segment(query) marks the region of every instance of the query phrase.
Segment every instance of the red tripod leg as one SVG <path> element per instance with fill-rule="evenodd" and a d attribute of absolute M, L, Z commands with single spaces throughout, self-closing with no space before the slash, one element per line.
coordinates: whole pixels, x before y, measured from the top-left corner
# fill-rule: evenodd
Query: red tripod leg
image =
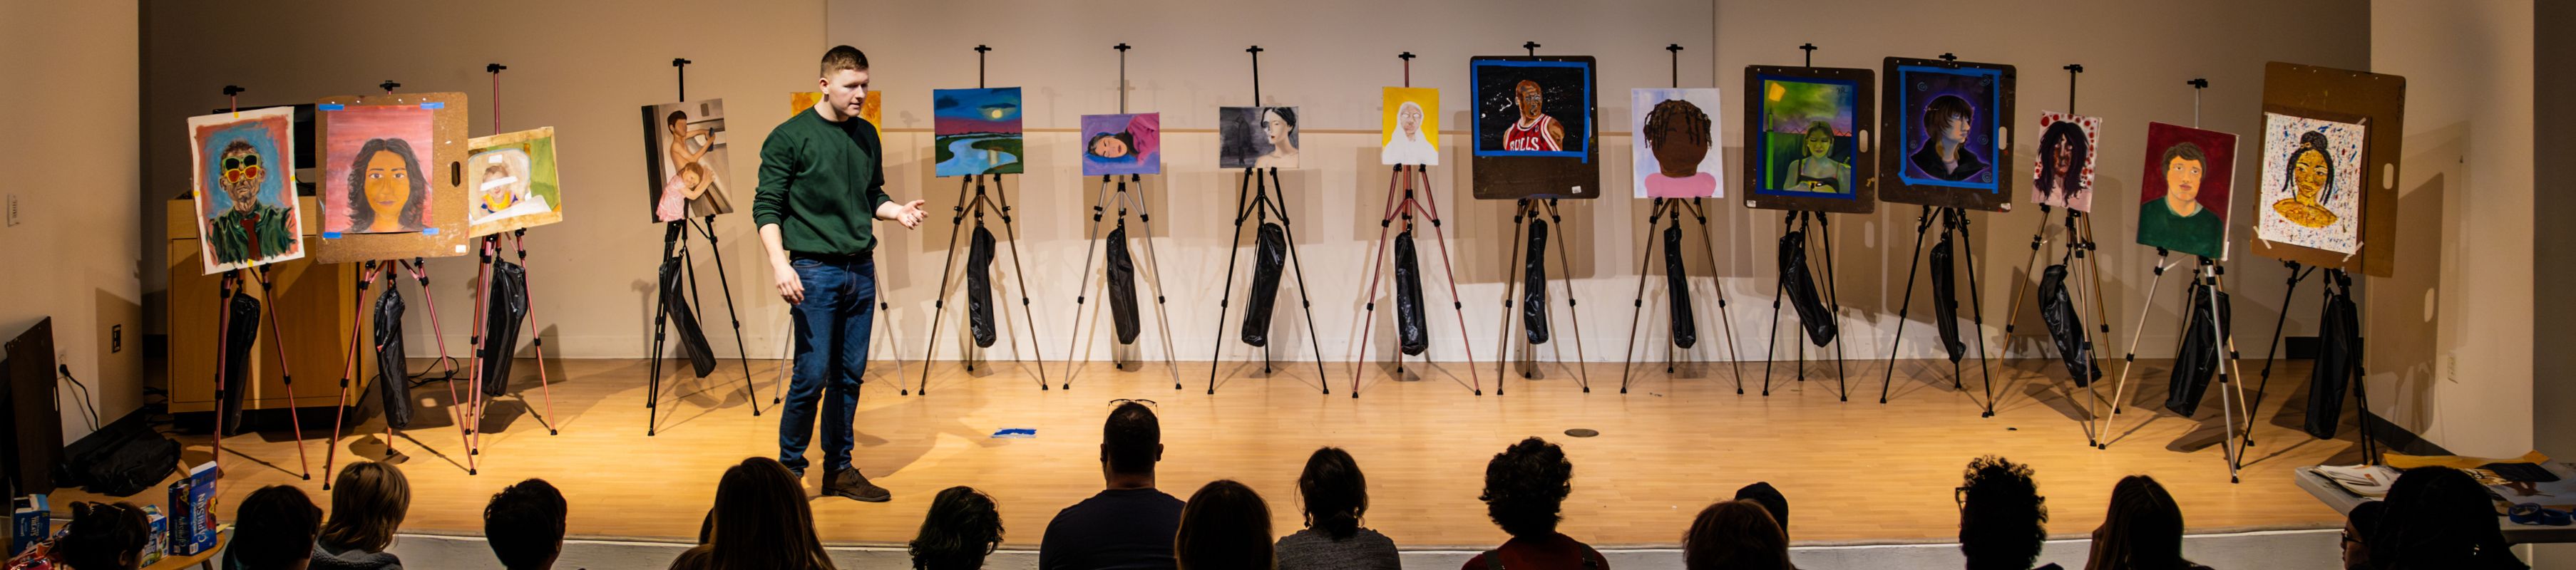
<path fill-rule="evenodd" d="M 296 447 L 303 479 L 311 480 L 309 460 L 304 449 L 302 426 L 288 360 L 283 349 L 283 339 L 276 315 L 280 307 L 265 268 L 261 266 L 255 274 L 262 286 L 263 296 L 269 303 L 266 319 L 270 334 L 271 345 L 276 353 L 283 383 L 286 389 L 291 422 L 296 439 Z"/>

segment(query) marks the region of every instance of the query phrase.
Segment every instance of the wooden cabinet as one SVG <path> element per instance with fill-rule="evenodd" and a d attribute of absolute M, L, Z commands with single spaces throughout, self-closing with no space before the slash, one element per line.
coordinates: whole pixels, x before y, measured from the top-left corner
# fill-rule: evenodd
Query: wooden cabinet
<path fill-rule="evenodd" d="M 359 292 L 355 290 L 357 264 L 320 265 L 301 259 L 267 266 L 276 299 L 261 298 L 265 314 L 274 316 L 278 330 L 273 334 L 264 319 L 259 339 L 250 352 L 251 371 L 257 379 L 244 395 L 245 410 L 332 406 L 338 404 L 338 390 L 353 329 L 365 339 L 372 324 L 358 309 Z M 218 337 L 221 274 L 205 275 L 194 207 L 190 199 L 167 202 L 168 241 L 169 402 L 171 412 L 213 412 Z M 371 346 L 360 346 L 356 371 L 350 376 L 354 403 L 375 371 Z M 319 204 L 314 198 L 300 198 L 301 227 L 306 230 L 307 247 L 317 236 Z M 245 293 L 260 298 L 264 293 L 247 270 Z M 290 368 L 296 381 L 290 395 L 283 380 Z M 278 362 L 278 349 L 283 346 L 286 362 Z"/>

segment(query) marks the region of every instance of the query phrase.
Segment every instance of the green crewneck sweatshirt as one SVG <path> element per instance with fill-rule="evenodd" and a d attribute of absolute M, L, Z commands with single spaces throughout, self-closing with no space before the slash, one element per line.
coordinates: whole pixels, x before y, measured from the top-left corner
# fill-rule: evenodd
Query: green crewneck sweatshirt
<path fill-rule="evenodd" d="M 883 189 L 885 183 L 881 142 L 874 126 L 856 116 L 837 124 L 820 117 L 813 109 L 807 107 L 777 127 L 767 137 L 760 152 L 759 184 L 752 208 L 756 228 L 774 224 L 781 228 L 782 245 L 790 252 L 843 255 L 870 251 L 877 242 L 871 233 L 877 207 L 893 200 Z"/>

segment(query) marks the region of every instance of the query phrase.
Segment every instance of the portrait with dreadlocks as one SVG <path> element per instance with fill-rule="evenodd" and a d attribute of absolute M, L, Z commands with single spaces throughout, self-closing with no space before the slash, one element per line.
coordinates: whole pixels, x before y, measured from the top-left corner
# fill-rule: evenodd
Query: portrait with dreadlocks
<path fill-rule="evenodd" d="M 1632 90 L 1632 104 L 1634 196 L 1638 198 L 1683 198 L 1722 197 L 1718 175 L 1722 170 L 1722 153 L 1711 152 L 1716 136 L 1716 124 L 1705 110 L 1718 107 L 1719 97 L 1718 89 L 1664 89 L 1644 88 Z"/>

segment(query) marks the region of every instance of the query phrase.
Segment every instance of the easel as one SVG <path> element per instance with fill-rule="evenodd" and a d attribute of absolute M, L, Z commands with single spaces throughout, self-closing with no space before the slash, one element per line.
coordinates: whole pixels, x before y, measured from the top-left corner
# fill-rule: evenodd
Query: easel
<path fill-rule="evenodd" d="M 683 258 L 682 267 L 688 275 L 690 303 L 697 311 L 704 312 L 695 277 L 694 257 L 689 246 L 689 233 L 694 228 L 708 241 L 719 277 L 719 282 L 732 328 L 737 341 L 737 355 L 754 417 L 761 415 L 761 409 L 757 402 L 757 391 L 748 366 L 747 353 L 716 234 L 711 228 L 716 216 L 711 214 L 695 222 L 685 216 L 667 223 L 662 260 L 668 260 L 675 254 Z M 657 293 L 654 341 L 649 359 L 652 364 L 648 384 L 648 437 L 657 434 L 663 374 L 663 358 L 666 354 L 665 333 L 671 309 L 661 302 L 659 268 L 657 261 L 655 283 Z M 685 66 L 693 62 L 684 58 L 674 58 L 671 62 L 678 80 L 678 98 L 685 103 Z M 784 396 L 774 396 L 773 404 L 778 403 Z"/>
<path fill-rule="evenodd" d="M 1661 240 L 1655 239 L 1655 228 L 1661 216 L 1669 213 L 1673 222 L 1672 231 L 1679 232 L 1682 226 L 1682 211 L 1686 209 L 1697 219 L 1704 242 L 1713 242 L 1714 236 L 1708 226 L 1708 219 L 1699 197 L 1686 200 L 1654 198 L 1644 233 L 1645 250 L 1641 257 L 1628 346 L 1623 352 L 1624 359 L 1620 393 L 1627 393 L 1631 384 L 1638 325 L 1642 316 L 1644 294 L 1656 246 Z M 1734 340 L 1723 281 L 1716 285 L 1718 306 L 1737 393 L 1742 394 L 1741 367 Z M 1678 54 L 1683 48 L 1676 43 L 1664 48 L 1672 54 L 1673 87 L 1678 88 Z M 1675 346 L 1667 342 L 1666 351 L 1667 375 L 1675 372 Z M 1710 243 L 1705 254 L 1713 272 L 1718 266 L 1714 257 L 1714 244 Z M 1667 285 L 1667 299 L 1676 294 L 1687 295 L 1688 291 L 1672 292 Z"/>
<path fill-rule="evenodd" d="M 2110 343 L 2108 325 L 2103 319 L 2100 278 L 2097 257 L 2087 254 L 2096 249 L 2091 222 L 2084 213 L 2073 208 L 2070 201 L 2063 222 L 2067 237 L 2059 263 L 2069 269 L 2068 280 L 2074 284 L 2068 300 L 2081 310 L 2090 298 L 2093 311 L 2084 317 L 2096 326 L 2081 329 L 2086 336 L 2083 345 L 2088 356 L 2083 377 L 2070 377 L 2070 381 L 2086 390 L 2086 415 L 2083 427 L 2089 446 L 2099 448 L 2104 434 L 2096 430 L 2101 401 L 2098 391 L 2099 357 L 2091 337 L 2094 328 L 2099 328 L 2106 345 Z M 2052 208 L 2046 204 L 2039 204 L 2040 221 L 2031 238 L 2031 253 L 2015 281 L 2004 329 L 2007 345 L 2011 341 L 2021 309 L 2022 293 L 2032 278 L 2032 272 L 2040 270 L 2041 253 L 2049 243 L 2048 215 Z M 2081 64 L 2071 64 L 2064 67 L 2070 73 L 2068 114 L 2075 114 L 2075 79 L 2084 71 Z M 2084 288 L 2086 280 L 2074 280 L 2075 260 L 2082 260 L 2091 288 Z M 2060 188 L 2060 192 L 2070 198 L 2078 189 Z M 2032 286 L 2034 303 L 2043 303 Z M 2053 333 L 2043 347 L 2054 345 Z M 2069 164 L 2066 168 L 2081 168 L 2080 164 Z M 2057 173 L 2044 173 L 2051 176 L 2063 176 Z M 2074 389 L 2068 388 L 2070 400 Z"/>
<path fill-rule="evenodd" d="M 450 382 L 451 401 L 462 407 L 456 415 L 467 438 L 467 456 L 469 475 L 478 474 L 477 459 L 481 447 L 482 423 L 488 402 L 483 383 L 494 380 L 485 377 L 487 350 L 491 350 L 486 319 L 492 303 L 490 282 L 495 276 L 502 235 L 496 233 L 481 238 L 476 285 L 478 290 L 472 335 L 470 339 L 472 359 L 466 399 L 461 399 Z M 550 383 L 542 345 L 542 328 L 537 326 L 533 311 L 533 290 L 523 288 L 522 292 L 527 298 L 527 321 L 532 332 L 530 336 L 546 404 L 546 413 L 535 417 L 553 436 L 560 433 L 548 418 L 552 416 Z M 487 104 L 492 111 L 493 133 L 500 134 L 497 108 L 498 94 L 498 74 L 507 67 L 493 62 L 485 70 L 493 76 L 494 96 Z M 520 266 L 524 269 L 527 257 L 524 241 L 525 227 L 509 232 Z M 514 358 L 513 347 L 497 347 L 503 358 Z M 506 388 L 507 377 L 498 379 Z"/>
<path fill-rule="evenodd" d="M 1291 219 L 1284 206 L 1285 186 L 1280 183 L 1276 167 L 1261 168 L 1246 167 L 1238 191 L 1238 207 L 1234 222 L 1234 233 L 1229 242 L 1229 259 L 1226 271 L 1227 279 L 1221 294 L 1218 324 L 1219 334 L 1214 343 L 1207 394 L 1213 394 L 1220 368 L 1218 359 L 1225 344 L 1223 331 L 1226 313 L 1231 301 L 1234 262 L 1239 257 L 1241 234 L 1248 218 L 1256 228 L 1267 223 L 1268 216 L 1277 215 L 1283 231 L 1291 268 L 1296 274 L 1301 306 L 1309 332 L 1308 342 L 1315 352 L 1318 373 L 1317 384 L 1323 394 L 1329 394 L 1329 380 L 1320 351 L 1320 337 L 1315 332 L 1311 310 L 1311 300 L 1307 292 Z M 1255 44 L 1246 50 L 1252 57 L 1253 98 L 1256 108 L 1260 105 L 1258 74 L 1258 54 L 1264 50 Z M 1273 372 L 1269 343 L 1262 345 L 1264 375 Z M 1121 106 L 1124 113 L 1124 44 L 1121 44 Z M 1270 189 L 1278 186 L 1280 197 L 1272 198 Z M 1245 186 L 1251 187 L 1249 200 L 1245 196 Z M 1175 390 L 1182 386 L 1176 381 Z"/>
<path fill-rule="evenodd" d="M 1116 228 L 1123 237 L 1129 211 L 1134 210 L 1145 235 L 1126 238 L 1143 243 L 1146 253 L 1145 264 L 1150 270 L 1154 307 L 1167 368 L 1177 390 L 1181 386 L 1163 293 L 1160 284 L 1161 271 L 1151 238 L 1150 215 L 1142 200 L 1129 193 L 1128 186 L 1133 183 L 1140 194 L 1144 189 L 1140 174 L 1102 175 L 1092 208 L 1091 225 L 1088 236 L 1093 245 L 1087 249 L 1076 300 L 1076 313 L 1071 322 L 1074 333 L 1069 335 L 1067 356 L 1069 360 L 1063 387 L 1069 389 L 1071 381 L 1088 360 L 1081 349 L 1081 334 L 1087 330 L 1081 324 L 1090 285 L 1094 282 L 1091 262 L 1096 254 L 1113 245 L 1100 234 L 1100 223 L 1104 218 L 1106 206 L 1114 199 L 1117 204 Z M 1122 43 L 1115 47 L 1121 55 L 1121 114 L 1126 112 L 1124 92 L 1124 55 L 1129 46 Z M 1109 286 L 1104 259 L 1103 274 L 1097 279 L 1106 291 Z M 1125 363 L 1117 361 L 1113 350 L 1113 368 L 1123 369 Z M 1095 316 L 1092 329 L 1100 324 Z M 988 48 L 978 46 L 979 53 Z M 1124 242 L 1114 247 L 1125 247 Z"/>
<path fill-rule="evenodd" d="M 951 240 L 943 267 L 941 284 L 934 298 L 934 310 L 931 332 L 925 349 L 924 366 L 916 392 L 927 395 L 927 382 L 935 356 L 945 303 L 958 256 L 964 252 L 957 246 L 963 220 L 971 213 L 980 227 L 987 211 L 997 214 L 1005 229 L 1013 265 L 1013 275 L 1018 284 L 1023 316 L 1028 326 L 1033 353 L 1038 349 L 1033 311 L 1017 247 L 1016 231 L 1000 174 L 968 175 L 960 180 L 959 205 L 953 207 Z M 1046 390 L 1049 383 L 1043 366 L 1043 353 L 1034 357 L 1040 389 Z M 977 49 L 979 62 L 978 87 L 984 87 L 983 57 L 990 48 L 979 45 Z M 961 355 L 965 371 L 974 371 L 974 361 Z M 1017 357 L 1019 341 L 1017 333 L 1012 331 L 1012 351 Z M 988 177 L 994 188 L 988 195 L 985 182 Z M 1001 324 L 1003 329 L 1009 329 L 1006 314 Z M 973 191 L 971 200 L 967 194 L 969 185 Z M 1069 389 L 1069 379 L 1064 387 Z"/>
<path fill-rule="evenodd" d="M 226 415 L 225 404 L 228 390 L 241 388 L 228 385 L 228 346 L 232 302 L 235 295 L 245 293 L 242 269 L 224 271 L 218 285 L 218 327 L 215 335 L 216 353 L 214 405 L 215 427 L 212 437 L 212 456 L 215 463 L 217 477 L 221 477 L 222 440 L 226 435 L 223 422 Z M 268 302 L 263 311 L 287 396 L 290 420 L 294 428 L 302 480 L 311 480 L 311 472 L 302 437 L 303 428 L 297 409 L 289 362 L 284 353 L 283 337 L 275 315 L 279 307 L 267 266 L 260 265 L 250 268 L 261 288 L 260 298 Z M 247 90 L 235 85 L 226 85 L 222 91 L 231 103 L 232 114 L 238 118 L 237 94 Z M 293 200 L 294 184 L 290 171 L 280 187 L 288 200 Z"/>
<path fill-rule="evenodd" d="M 1942 223 L 1941 239 L 1948 243 L 1956 236 L 1968 276 L 1973 325 L 1976 331 L 1980 369 L 1985 378 L 1985 401 L 1981 403 L 1981 418 L 1994 416 L 1995 402 L 1992 389 L 1992 378 L 1982 318 L 1981 291 L 1974 254 L 1975 249 L 1966 215 L 1961 208 L 1924 206 L 1922 213 L 1918 215 L 1917 240 L 1911 256 L 1904 300 L 1900 305 L 1899 324 L 1887 355 L 1888 359 L 1880 403 L 1885 404 L 1902 340 L 1902 331 L 1906 323 L 1914 282 L 1923 257 L 1922 242 L 1936 215 Z M 1953 359 L 1953 388 L 1964 390 L 1960 363 Z M 1955 54 L 1945 53 L 1938 57 L 1945 61 L 1956 62 Z M 1940 323 L 1944 327 L 1954 327 L 1956 322 Z M 1946 303 L 1953 300 L 1941 299 Z"/>
<path fill-rule="evenodd" d="M 1835 320 L 1838 332 L 1831 342 L 1834 346 L 1839 401 L 1848 401 L 1847 372 L 1842 350 L 1841 317 L 1829 217 L 1825 212 L 1793 210 L 1785 215 L 1784 228 L 1793 227 L 1802 237 L 1802 249 L 1816 243 L 1824 252 L 1824 296 Z M 1783 296 L 1787 291 L 1785 278 L 1776 283 L 1770 331 L 1766 336 L 1765 378 L 1761 394 L 1768 397 L 1772 390 L 1772 364 L 1776 362 L 1777 334 Z M 1804 382 L 1806 373 L 1805 349 L 1802 331 L 1793 328 L 1791 345 L 1797 348 L 1796 359 L 1797 381 Z"/>
<path fill-rule="evenodd" d="M 362 315 L 371 314 L 367 307 L 367 289 L 377 280 L 384 280 L 385 294 L 394 294 L 398 285 L 396 270 L 409 270 L 420 284 L 433 326 L 433 336 L 444 336 L 438 332 L 434 301 L 429 301 L 429 291 L 425 262 L 417 258 L 408 263 L 398 260 L 370 261 L 362 263 L 353 298 L 353 312 Z M 331 473 L 349 404 L 352 380 L 360 366 L 357 359 L 360 335 L 365 332 L 360 323 L 369 322 L 370 318 L 352 318 L 347 346 L 343 356 L 343 373 L 339 384 L 332 445 L 326 451 L 325 473 Z M 410 387 L 406 370 L 384 370 L 379 365 L 378 388 L 407 395 Z M 388 460 L 397 455 L 393 447 L 396 432 L 389 415 L 384 436 L 386 450 L 381 460 Z M 471 436 L 466 433 L 465 416 L 460 412 L 454 419 L 460 431 L 460 441 L 470 448 L 473 444 Z M 452 373 L 445 379 L 453 396 L 455 378 Z M 324 490 L 329 490 L 330 478 L 324 479 Z M 384 344 L 372 344 L 380 352 Z M 475 474 L 474 468 L 469 465 L 469 475 Z"/>
<path fill-rule="evenodd" d="M 1569 274 L 1571 266 L 1562 235 L 1555 236 L 1560 269 L 1557 279 L 1565 291 L 1571 329 L 1560 329 L 1553 324 L 1553 313 L 1546 309 L 1544 288 L 1535 292 L 1521 291 L 1526 253 L 1525 233 L 1544 215 L 1550 226 L 1563 227 L 1556 199 L 1517 199 L 1517 209 L 1513 217 L 1514 232 L 1507 248 L 1506 270 L 1511 272 L 1502 301 L 1504 315 L 1497 362 L 1497 395 L 1503 395 L 1505 388 L 1501 380 L 1506 376 L 1506 368 L 1511 361 L 1512 331 L 1525 318 L 1514 311 L 1515 296 L 1529 292 L 1538 306 L 1523 309 L 1538 311 L 1546 321 L 1548 328 L 1573 338 L 1577 348 L 1576 379 L 1583 392 L 1589 393 L 1587 361 L 1581 341 L 1578 305 Z M 1535 345 L 1524 335 L 1520 344 L 1521 376 L 1525 379 L 1536 379 Z M 1558 366 L 1565 367 L 1560 346 L 1552 352 Z M 1537 263 L 1544 265 L 1544 250 Z"/>
<path fill-rule="evenodd" d="M 2377 440 L 2366 420 L 2369 410 L 2366 385 L 2366 366 L 2356 362 L 2351 377 L 2334 380 L 2347 381 L 2356 400 L 2357 410 L 2356 432 L 2363 449 L 2363 464 L 2374 465 L 2381 463 L 2381 450 L 2386 446 Z M 2261 373 L 2262 377 L 2253 403 L 2258 406 L 2267 387 L 2270 372 L 2281 345 L 2280 339 L 2286 308 L 2280 317 L 2276 317 L 2276 326 Z M 2286 307 L 2299 282 L 2318 268 L 2312 267 L 2302 268 L 2301 264 L 2294 262 L 2284 262 L 2291 272 L 2282 307 Z M 2352 280 L 2349 274 L 2339 269 L 2327 269 L 2327 280 L 2324 286 L 2331 290 L 2340 289 L 2348 296 L 2352 286 Z M 2242 447 L 2254 446 L 2249 427 L 2243 435 Z M 2324 295 L 2329 304 L 2335 293 Z"/>
<path fill-rule="evenodd" d="M 1407 237 L 1415 229 L 1414 216 L 1419 213 L 1430 221 L 1437 245 L 1440 249 L 1444 274 L 1449 280 L 1453 309 L 1458 316 L 1462 352 L 1466 355 L 1473 394 L 1482 396 L 1481 377 L 1477 371 L 1463 310 L 1463 303 L 1456 291 L 1454 273 L 1445 239 L 1438 231 L 1442 224 L 1437 210 L 1436 197 L 1428 193 L 1430 184 L 1427 167 L 1420 165 L 1395 165 L 1390 181 L 1389 205 L 1381 220 L 1381 235 L 1374 249 L 1376 260 L 1371 263 L 1370 291 L 1365 300 L 1362 328 L 1352 375 L 1351 397 L 1358 398 L 1361 373 L 1367 361 L 1368 338 L 1373 330 L 1375 301 L 1387 247 L 1387 231 L 1395 220 L 1402 219 Z M 1416 55 L 1406 52 L 1398 54 L 1405 67 L 1405 86 L 1410 88 L 1409 63 Z M 1399 379 L 1403 373 L 1403 356 L 1399 350 L 1395 369 Z M 1417 190 L 1425 191 L 1422 196 L 1426 203 L 1415 199 Z"/>

